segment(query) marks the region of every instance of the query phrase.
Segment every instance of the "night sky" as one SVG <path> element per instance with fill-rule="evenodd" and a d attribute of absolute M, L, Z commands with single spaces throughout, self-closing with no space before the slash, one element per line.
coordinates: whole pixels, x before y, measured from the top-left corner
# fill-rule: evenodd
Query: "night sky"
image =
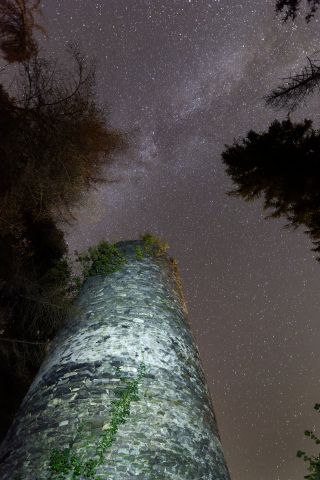
<path fill-rule="evenodd" d="M 110 125 L 131 132 L 131 148 L 124 154 L 115 156 L 112 168 L 107 170 L 107 176 L 118 182 L 103 186 L 84 198 L 83 207 L 75 211 L 78 221 L 66 230 L 70 252 L 83 249 L 103 240 L 110 242 L 139 238 L 145 232 L 153 233 L 170 244 L 169 254 L 178 260 L 191 322 L 214 403 L 224 451 L 233 480 L 301 480 L 307 473 L 304 462 L 296 457 L 296 450 L 301 449 L 314 454 L 313 443 L 304 437 L 304 430 L 314 428 L 320 422 L 313 405 L 320 400 L 319 375 L 320 357 L 319 294 L 320 264 L 316 262 L 310 239 L 300 231 L 284 230 L 282 220 L 264 220 L 261 202 L 249 203 L 225 195 L 232 185 L 224 171 L 221 156 L 224 146 L 246 135 L 249 130 L 264 131 L 274 118 L 285 119 L 287 111 L 276 112 L 265 106 L 262 97 L 284 77 L 301 69 L 309 55 L 320 48 L 319 12 L 310 24 L 305 24 L 303 14 L 293 23 L 282 24 L 274 12 L 275 0 L 104 0 L 50 0 L 42 2 L 49 38 L 41 42 L 50 53 L 61 58 L 66 41 L 78 42 L 84 53 L 98 60 L 97 89 L 99 102 L 110 107 Z M 320 127 L 319 96 L 315 95 L 292 116 L 291 120 L 313 119 L 316 127 Z"/>

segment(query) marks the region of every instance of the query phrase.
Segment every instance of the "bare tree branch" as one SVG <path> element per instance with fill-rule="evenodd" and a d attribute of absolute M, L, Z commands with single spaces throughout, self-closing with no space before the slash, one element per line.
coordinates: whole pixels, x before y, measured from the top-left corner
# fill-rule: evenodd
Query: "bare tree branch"
<path fill-rule="evenodd" d="M 39 345 L 48 344 L 49 342 L 49 340 L 45 341 L 47 342 L 39 341 L 30 341 L 18 339 L 15 339 L 3 337 L 0 336 L 0 341 L 2 341 L 14 343 L 21 343 L 26 344 Z"/>

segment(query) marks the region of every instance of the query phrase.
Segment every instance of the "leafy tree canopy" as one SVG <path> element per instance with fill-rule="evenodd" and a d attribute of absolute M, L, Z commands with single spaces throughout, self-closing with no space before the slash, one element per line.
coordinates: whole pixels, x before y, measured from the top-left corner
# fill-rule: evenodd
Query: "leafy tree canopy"
<path fill-rule="evenodd" d="M 267 132 L 259 133 L 251 130 L 243 140 L 230 146 L 226 145 L 226 149 L 222 154 L 223 162 L 227 166 L 226 171 L 231 177 L 236 187 L 228 195 L 239 196 L 249 202 L 260 197 L 264 197 L 264 209 L 272 211 L 266 218 L 285 217 L 288 221 L 288 226 L 296 228 L 302 225 L 307 228 L 306 232 L 310 235 L 315 245 L 314 251 L 320 252 L 320 132 L 313 129 L 311 120 L 306 120 L 302 123 L 293 123 L 288 119 L 281 122 L 276 120 L 271 124 Z"/>

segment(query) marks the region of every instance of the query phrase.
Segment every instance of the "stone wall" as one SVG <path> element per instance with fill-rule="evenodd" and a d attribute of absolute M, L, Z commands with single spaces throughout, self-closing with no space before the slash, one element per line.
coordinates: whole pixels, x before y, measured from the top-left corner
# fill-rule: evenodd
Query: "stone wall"
<path fill-rule="evenodd" d="M 131 380 L 136 378 L 139 365 L 144 362 L 147 371 L 139 382 L 139 399 L 131 403 L 130 414 L 117 432 L 115 441 L 107 451 L 104 461 L 96 470 L 98 478 L 112 480 L 229 480 L 229 475 L 222 451 L 212 403 L 195 343 L 188 323 L 187 310 L 175 271 L 166 254 L 161 257 L 147 256 L 141 260 L 136 260 L 134 249 L 141 241 L 118 242 L 117 246 L 128 261 L 120 270 L 108 275 L 89 278 L 85 283 L 75 303 L 79 311 L 77 315 L 72 315 L 53 341 L 48 354 L 30 388 L 0 449 L 0 480 L 50 480 L 49 459 L 51 450 L 68 447 L 81 421 L 85 428 L 73 446 L 74 451 L 89 458 L 94 457 L 97 442 L 109 424 L 112 401 L 117 399 L 120 390 L 125 388 L 124 377 Z M 73 478 L 70 474 L 59 478 Z"/>

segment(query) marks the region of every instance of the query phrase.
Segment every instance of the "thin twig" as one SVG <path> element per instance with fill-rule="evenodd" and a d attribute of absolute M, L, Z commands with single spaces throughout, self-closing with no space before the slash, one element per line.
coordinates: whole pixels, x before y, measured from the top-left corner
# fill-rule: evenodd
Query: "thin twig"
<path fill-rule="evenodd" d="M 35 341 L 31 341 L 16 339 L 14 339 L 3 337 L 0 336 L 0 341 L 3 341 L 15 343 L 22 343 L 38 345 L 47 344 L 49 343 L 49 340 L 45 341 L 47 342 Z"/>

